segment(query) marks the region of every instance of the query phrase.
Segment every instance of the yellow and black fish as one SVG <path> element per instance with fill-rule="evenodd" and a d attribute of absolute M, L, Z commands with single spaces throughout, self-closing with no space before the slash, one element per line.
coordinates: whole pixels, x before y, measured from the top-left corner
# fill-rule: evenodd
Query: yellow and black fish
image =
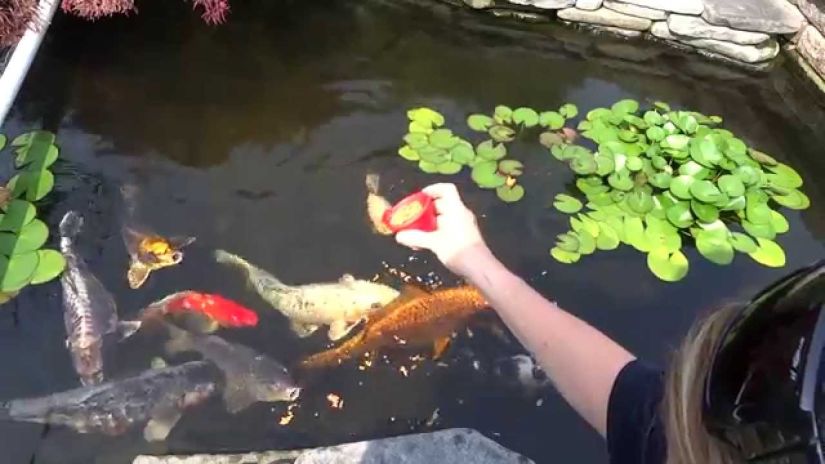
<path fill-rule="evenodd" d="M 129 285 L 132 289 L 137 289 L 145 282 L 152 271 L 175 265 L 181 262 L 183 258 L 183 253 L 181 249 L 195 241 L 195 237 L 172 237 L 168 239 L 148 231 L 139 230 L 135 228 L 124 226 L 122 232 L 124 242 L 130 257 L 130 262 L 127 277 Z"/>
<path fill-rule="evenodd" d="M 310 356 L 303 360 L 301 364 L 304 369 L 334 365 L 350 358 L 386 347 L 433 345 L 433 359 L 439 358 L 448 346 L 453 332 L 463 326 L 471 316 L 488 307 L 488 303 L 476 288 L 469 286 L 439 289 L 429 292 L 418 287 L 408 286 L 401 296 L 370 316 L 362 330 L 339 346 Z"/>

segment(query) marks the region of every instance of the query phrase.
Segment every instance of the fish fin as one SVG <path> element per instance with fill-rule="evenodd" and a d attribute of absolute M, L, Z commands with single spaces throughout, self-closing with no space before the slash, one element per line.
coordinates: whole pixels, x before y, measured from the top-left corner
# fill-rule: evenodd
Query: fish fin
<path fill-rule="evenodd" d="M 349 322 L 345 320 L 338 320 L 333 322 L 329 325 L 328 338 L 332 341 L 337 341 L 344 337 L 351 332 L 352 329 L 360 323 L 360 320 L 353 322 Z"/>
<path fill-rule="evenodd" d="M 373 173 L 368 173 L 365 177 L 365 184 L 368 192 L 377 196 L 378 192 L 380 183 L 380 175 Z"/>
<path fill-rule="evenodd" d="M 142 321 L 120 321 L 117 325 L 117 332 L 119 337 L 119 341 L 123 341 L 131 336 L 140 329 L 142 325 Z"/>
<path fill-rule="evenodd" d="M 144 439 L 148 442 L 164 441 L 182 416 L 182 412 L 168 404 L 164 404 L 157 407 L 152 411 L 150 419 L 144 428 L 143 433 Z"/>
<path fill-rule="evenodd" d="M 366 345 L 367 339 L 367 330 L 365 328 L 352 337 L 348 339 L 338 346 L 334 348 L 311 355 L 305 358 L 301 363 L 301 367 L 310 369 L 334 365 L 362 353 L 371 348 Z"/>
<path fill-rule="evenodd" d="M 176 249 L 180 249 L 185 247 L 191 244 L 196 241 L 196 237 L 188 236 L 176 236 L 168 238 L 168 241 L 171 247 Z"/>
<path fill-rule="evenodd" d="M 291 321 L 290 326 L 291 330 L 300 338 L 305 338 L 313 334 L 320 326 L 313 324 L 307 324 L 294 321 Z"/>
<path fill-rule="evenodd" d="M 247 390 L 244 385 L 240 384 L 241 380 L 234 378 L 227 378 L 227 382 L 223 396 L 226 409 L 230 414 L 236 414 L 252 405 L 256 401 Z"/>
<path fill-rule="evenodd" d="M 452 340 L 450 336 L 447 336 L 434 340 L 433 351 L 433 355 L 432 359 L 436 360 L 440 359 L 442 355 L 446 352 Z"/>
<path fill-rule="evenodd" d="M 151 269 L 140 262 L 133 259 L 127 272 L 127 278 L 130 288 L 136 289 L 142 286 L 148 278 L 151 271 Z"/>
<path fill-rule="evenodd" d="M 166 323 L 166 327 L 170 334 L 170 339 L 164 344 L 165 351 L 169 354 L 182 353 L 180 352 L 190 351 L 192 347 L 192 336 L 186 331 L 173 326 L 173 325 Z"/>

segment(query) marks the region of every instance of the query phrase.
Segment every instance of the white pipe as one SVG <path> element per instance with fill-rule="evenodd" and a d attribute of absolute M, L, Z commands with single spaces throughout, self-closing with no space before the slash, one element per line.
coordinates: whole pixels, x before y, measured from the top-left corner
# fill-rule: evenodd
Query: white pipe
<path fill-rule="evenodd" d="M 15 47 L 5 69 L 0 76 L 0 125 L 1 127 L 14 101 L 55 13 L 59 0 L 40 0 L 38 7 L 38 14 L 40 18 L 40 25 L 38 32 L 28 28 Z"/>

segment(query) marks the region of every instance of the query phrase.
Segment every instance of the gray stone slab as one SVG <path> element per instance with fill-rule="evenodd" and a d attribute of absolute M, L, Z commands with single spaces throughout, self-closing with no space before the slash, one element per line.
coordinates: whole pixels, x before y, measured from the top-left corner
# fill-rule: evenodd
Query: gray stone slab
<path fill-rule="evenodd" d="M 797 39 L 796 48 L 797 50 L 820 76 L 825 77 L 825 37 L 815 26 L 807 25 Z"/>
<path fill-rule="evenodd" d="M 720 40 L 745 45 L 754 45 L 759 44 L 769 39 L 771 35 L 763 33 L 738 30 L 722 26 L 711 25 L 699 17 L 686 15 L 675 14 L 671 14 L 667 20 L 669 28 L 673 33 L 689 37 Z"/>
<path fill-rule="evenodd" d="M 476 431 L 469 429 L 449 429 L 442 431 L 351 443 L 336 446 L 294 451 L 276 451 L 253 453 L 214 455 L 205 454 L 184 456 L 138 456 L 132 464 L 262 464 L 283 463 L 306 464 L 423 464 L 450 463 L 495 464 L 533 464 L 531 460 L 505 448 Z"/>
<path fill-rule="evenodd" d="M 775 58 L 779 51 L 779 46 L 775 39 L 771 39 L 759 45 L 741 45 L 717 40 L 707 39 L 696 39 L 675 34 L 670 29 L 665 21 L 653 23 L 650 32 L 656 37 L 662 39 L 676 41 L 699 49 L 706 50 L 739 61 L 750 64 L 763 62 Z"/>
<path fill-rule="evenodd" d="M 730 27 L 737 29 L 775 34 L 790 34 L 798 32 L 806 22 L 804 16 L 787 0 L 704 0 L 705 6 L 702 17 L 711 24 Z"/>
<path fill-rule="evenodd" d="M 625 14 L 657 21 L 658 20 L 665 20 L 669 16 L 667 12 L 660 10 L 645 7 L 637 5 L 614 0 L 604 0 L 603 6 L 609 9 Z"/>
<path fill-rule="evenodd" d="M 530 6 L 542 9 L 561 9 L 571 7 L 575 5 L 576 0 L 507 0 L 511 3 L 519 5 Z"/>
<path fill-rule="evenodd" d="M 812 24 L 821 32 L 825 33 L 825 0 L 792 0 L 795 5 L 799 8 L 802 13 L 809 21 Z"/>
<path fill-rule="evenodd" d="M 594 11 L 583 10 L 575 8 L 569 8 L 558 11 L 558 17 L 564 20 L 575 22 L 579 22 L 607 26 L 611 26 L 629 30 L 644 31 L 650 27 L 652 22 L 650 20 L 633 16 L 627 15 L 605 8 Z"/>
<path fill-rule="evenodd" d="M 464 4 L 474 9 L 483 9 L 492 7 L 495 4 L 494 0 L 462 0 Z"/>
<path fill-rule="evenodd" d="M 684 14 L 690 14 L 697 15 L 702 14 L 704 7 L 703 0 L 623 0 L 624 2 L 653 9 L 670 12 Z M 740 1 L 738 0 L 728 0 L 731 1 Z"/>
<path fill-rule="evenodd" d="M 595 10 L 599 9 L 602 5 L 602 0 L 577 0 L 575 4 L 576 8 L 584 10 Z"/>

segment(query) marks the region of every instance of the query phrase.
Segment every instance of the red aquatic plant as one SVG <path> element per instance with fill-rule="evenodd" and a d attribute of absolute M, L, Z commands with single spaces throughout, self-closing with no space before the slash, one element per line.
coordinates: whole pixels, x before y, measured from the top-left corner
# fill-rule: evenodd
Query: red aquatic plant
<path fill-rule="evenodd" d="M 61 7 L 64 12 L 72 14 L 82 18 L 92 20 L 117 14 L 127 14 L 135 9 L 133 0 L 62 0 Z"/>
<path fill-rule="evenodd" d="M 225 22 L 226 16 L 230 9 L 228 0 L 192 0 L 193 4 L 193 9 L 202 8 L 201 18 L 208 24 L 216 25 Z"/>
<path fill-rule="evenodd" d="M 36 29 L 40 26 L 37 20 L 37 0 L 0 0 L 0 47 L 12 46 L 16 44 L 28 28 Z"/>

